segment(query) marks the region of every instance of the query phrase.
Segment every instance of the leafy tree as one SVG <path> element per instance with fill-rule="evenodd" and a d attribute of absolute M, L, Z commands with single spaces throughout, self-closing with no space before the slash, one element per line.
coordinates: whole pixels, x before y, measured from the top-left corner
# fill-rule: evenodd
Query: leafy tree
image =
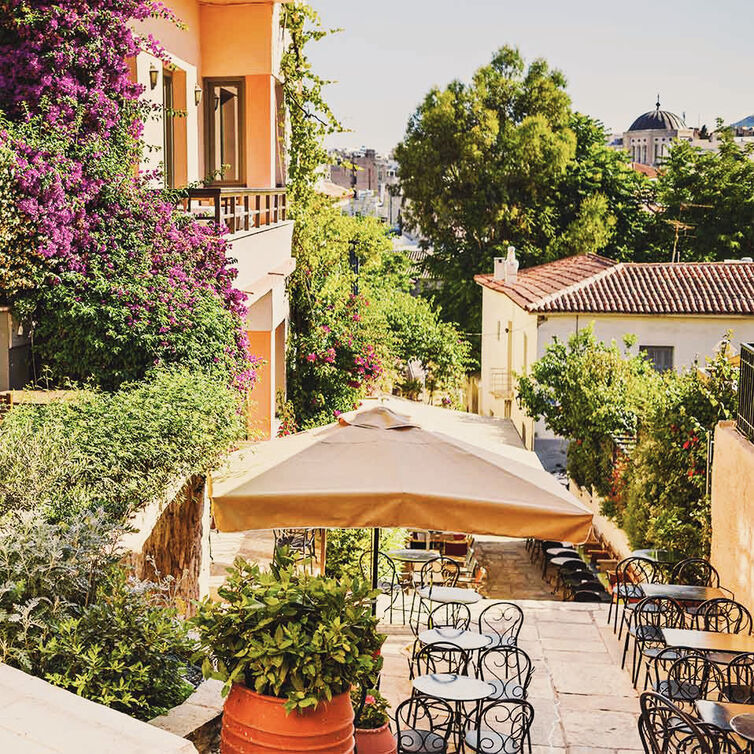
<path fill-rule="evenodd" d="M 472 279 L 473 274 L 490 269 L 491 259 L 511 243 L 516 244 L 525 263 L 538 256 L 538 249 L 553 217 L 545 201 L 551 185 L 561 179 L 575 151 L 575 136 L 568 126 L 569 104 L 563 74 L 549 69 L 544 60 L 536 60 L 527 68 L 517 50 L 504 47 L 493 56 L 491 63 L 475 72 L 470 85 L 456 80 L 443 90 L 431 89 L 409 121 L 404 139 L 395 150 L 402 189 L 407 200 L 404 216 L 408 225 L 418 229 L 434 252 L 425 263 L 432 274 L 444 282 L 438 297 L 446 316 L 468 328 L 479 328 L 479 293 Z"/>
<path fill-rule="evenodd" d="M 641 235 L 647 219 L 643 206 L 648 182 L 629 168 L 626 155 L 607 149 L 603 126 L 587 116 L 572 113 L 564 76 L 539 58 L 527 66 L 517 50 L 504 46 L 494 55 L 490 64 L 478 70 L 468 85 L 455 80 L 443 90 L 432 89 L 410 119 L 403 142 L 396 149 L 402 189 L 408 201 L 404 215 L 409 225 L 418 230 L 432 251 L 424 265 L 443 285 L 436 295 L 446 316 L 472 332 L 479 332 L 481 295 L 473 280 L 474 274 L 491 271 L 493 256 L 504 256 L 507 245 L 513 244 L 524 267 L 574 253 L 592 251 L 622 257 L 630 254 Z"/>
<path fill-rule="evenodd" d="M 654 192 L 651 183 L 645 176 L 632 169 L 625 153 L 607 147 L 607 134 L 602 124 L 587 115 L 572 113 L 569 124 L 576 137 L 576 151 L 573 160 L 568 164 L 564 178 L 555 188 L 553 199 L 557 214 L 555 239 L 546 248 L 543 261 L 572 254 L 591 252 L 622 260 L 635 259 L 642 249 L 655 217 L 645 206 L 653 201 Z"/>
<path fill-rule="evenodd" d="M 657 218 L 653 243 L 654 254 L 669 262 L 678 228 L 678 253 L 680 261 L 708 261 L 754 255 L 754 145 L 741 146 L 735 143 L 730 129 L 723 129 L 720 133 L 721 140 L 718 153 L 697 148 L 684 141 L 678 141 L 672 148 L 661 169 L 658 181 L 658 199 L 664 210 Z"/>
<path fill-rule="evenodd" d="M 681 374 L 670 372 L 663 375 L 660 389 L 648 393 L 641 419 L 637 445 L 632 455 L 624 498 L 625 511 L 621 520 L 633 545 L 639 547 L 649 544 L 693 555 L 706 556 L 709 548 L 710 530 L 710 511 L 707 484 L 708 437 L 718 421 L 729 419 L 736 415 L 738 370 L 729 359 L 729 335 L 702 371 L 695 365 Z"/>
<path fill-rule="evenodd" d="M 597 340 L 589 327 L 572 335 L 566 343 L 556 338 L 547 347 L 544 356 L 532 365 L 530 376 L 519 377 L 517 388 L 520 403 L 528 415 L 536 420 L 543 418 L 547 427 L 561 437 L 571 440 L 568 451 L 568 473 L 579 485 L 597 489 L 602 494 L 606 494 L 612 459 L 612 437 L 621 434 L 635 435 L 643 396 L 650 392 L 656 375 L 648 361 L 641 355 L 632 356 L 622 352 L 615 343 L 608 345 Z"/>
<path fill-rule="evenodd" d="M 427 300 L 412 295 L 408 289 L 410 278 L 411 262 L 403 253 L 390 251 L 384 253 L 379 263 L 366 271 L 362 277 L 364 290 L 370 302 L 365 316 L 372 321 L 373 332 L 382 334 L 383 362 L 386 368 L 392 367 L 392 379 L 402 379 L 409 362 L 420 361 L 426 373 L 426 386 L 431 394 L 437 391 L 443 392 L 449 401 L 457 400 L 459 391 L 464 383 L 466 373 L 476 364 L 470 353 L 470 345 L 455 326 L 442 320 L 440 310 L 432 306 Z"/>

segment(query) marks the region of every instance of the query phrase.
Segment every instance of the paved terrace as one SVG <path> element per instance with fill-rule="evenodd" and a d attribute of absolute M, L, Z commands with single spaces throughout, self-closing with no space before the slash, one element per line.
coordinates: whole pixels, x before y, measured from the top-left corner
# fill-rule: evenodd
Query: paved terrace
<path fill-rule="evenodd" d="M 519 644 L 531 657 L 536 668 L 528 696 L 535 709 L 535 720 L 532 733 L 533 754 L 625 754 L 642 751 L 637 729 L 638 699 L 627 672 L 620 670 L 620 647 L 607 622 L 607 606 L 565 602 L 554 600 L 550 587 L 541 579 L 541 566 L 532 565 L 522 541 L 498 537 L 480 537 L 475 540 L 475 551 L 488 576 L 481 589 L 486 598 L 471 608 L 473 618 L 495 599 L 513 600 L 522 607 L 525 617 Z M 388 636 L 383 652 L 385 659 L 382 690 L 393 706 L 409 696 L 408 663 L 413 637 L 409 628 L 401 625 L 383 625 L 382 629 Z M 229 564 L 237 553 L 259 561 L 267 560 L 272 549 L 272 532 L 249 532 L 243 535 L 213 534 L 213 587 L 218 586 L 223 580 L 225 564 Z M 393 620 L 400 621 L 399 612 Z"/>

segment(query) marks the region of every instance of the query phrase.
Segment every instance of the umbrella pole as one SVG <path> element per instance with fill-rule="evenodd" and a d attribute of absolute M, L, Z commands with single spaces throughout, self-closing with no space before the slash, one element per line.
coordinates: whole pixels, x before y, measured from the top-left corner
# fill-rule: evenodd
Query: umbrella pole
<path fill-rule="evenodd" d="M 371 573 L 372 589 L 376 591 L 378 584 L 378 565 L 379 557 L 380 529 L 378 528 L 373 528 L 372 549 L 372 566 Z M 377 600 L 375 599 L 372 604 L 372 614 L 376 616 L 377 606 Z"/>
<path fill-rule="evenodd" d="M 326 560 L 327 538 L 327 528 L 320 529 L 320 547 L 319 560 L 320 576 L 326 576 Z"/>

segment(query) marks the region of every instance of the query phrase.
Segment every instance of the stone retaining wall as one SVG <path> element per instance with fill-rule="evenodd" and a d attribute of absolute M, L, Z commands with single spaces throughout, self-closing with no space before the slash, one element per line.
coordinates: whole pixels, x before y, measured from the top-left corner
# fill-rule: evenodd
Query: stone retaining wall
<path fill-rule="evenodd" d="M 146 580 L 161 577 L 173 577 L 176 581 L 176 596 L 185 615 L 193 615 L 194 609 L 192 602 L 206 593 L 209 567 L 208 546 L 208 505 L 205 492 L 205 481 L 203 477 L 193 477 L 181 487 L 175 496 L 167 504 L 153 505 L 138 514 L 131 522 L 137 532 L 126 537 L 122 543 L 129 552 L 127 560 L 134 566 L 138 577 Z"/>

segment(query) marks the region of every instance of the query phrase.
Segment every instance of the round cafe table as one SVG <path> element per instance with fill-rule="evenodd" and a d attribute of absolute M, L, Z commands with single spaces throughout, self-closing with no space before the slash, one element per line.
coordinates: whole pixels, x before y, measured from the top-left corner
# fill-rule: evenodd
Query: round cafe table
<path fill-rule="evenodd" d="M 472 651 L 483 649 L 492 643 L 492 637 L 478 632 L 458 629 L 450 626 L 444 626 L 433 629 L 422 631 L 418 636 L 419 641 L 425 645 L 430 645 L 440 643 L 447 644 L 451 644 L 463 650 Z"/>
<path fill-rule="evenodd" d="M 744 713 L 734 716 L 730 721 L 730 726 L 733 730 L 735 732 L 747 741 L 754 742 L 754 714 L 750 713 Z"/>
<path fill-rule="evenodd" d="M 439 558 L 439 553 L 434 550 L 398 549 L 388 552 L 388 556 L 392 559 L 397 561 L 409 563 L 424 563 Z"/>
<path fill-rule="evenodd" d="M 455 706 L 454 725 L 454 732 L 456 743 L 457 750 L 463 734 L 463 725 L 464 715 L 463 704 L 473 702 L 477 705 L 477 716 L 480 703 L 494 693 L 494 685 L 470 676 L 446 673 L 447 674 L 436 674 L 422 675 L 415 678 L 412 683 L 415 690 L 421 694 L 448 702 Z"/>
<path fill-rule="evenodd" d="M 469 588 L 447 587 L 441 586 L 427 586 L 416 590 L 421 598 L 440 603 L 448 603 L 475 604 L 483 598 L 474 590 Z"/>

